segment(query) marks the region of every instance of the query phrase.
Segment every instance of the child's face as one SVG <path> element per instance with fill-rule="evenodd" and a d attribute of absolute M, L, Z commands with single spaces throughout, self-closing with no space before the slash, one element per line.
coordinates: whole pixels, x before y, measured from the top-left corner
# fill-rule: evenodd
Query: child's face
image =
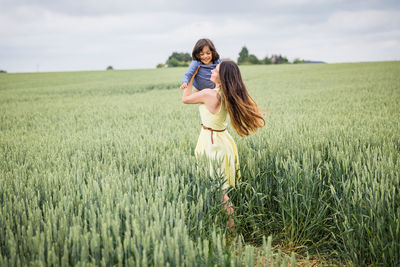
<path fill-rule="evenodd" d="M 202 63 L 206 65 L 211 64 L 212 64 L 212 53 L 209 47 L 205 45 L 200 53 L 200 59 Z"/>
<path fill-rule="evenodd" d="M 211 75 L 210 80 L 216 84 L 216 85 L 220 83 L 219 70 L 220 65 L 218 64 L 215 69 L 211 70 Z"/>

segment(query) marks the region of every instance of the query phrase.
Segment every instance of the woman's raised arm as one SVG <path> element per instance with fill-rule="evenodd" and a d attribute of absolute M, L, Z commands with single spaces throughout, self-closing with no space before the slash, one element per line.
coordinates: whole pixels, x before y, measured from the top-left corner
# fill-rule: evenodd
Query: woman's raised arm
<path fill-rule="evenodd" d="M 194 78 L 196 75 L 200 66 L 199 66 L 194 73 L 190 80 L 190 81 L 188 85 L 184 90 L 182 98 L 182 102 L 186 104 L 193 104 L 204 103 L 206 100 L 208 94 L 207 92 L 208 90 L 206 89 L 196 92 L 192 94 L 192 87 Z"/>

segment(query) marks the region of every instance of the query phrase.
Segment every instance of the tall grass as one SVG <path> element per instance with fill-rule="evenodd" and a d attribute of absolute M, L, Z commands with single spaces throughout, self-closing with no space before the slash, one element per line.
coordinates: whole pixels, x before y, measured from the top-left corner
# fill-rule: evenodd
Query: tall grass
<path fill-rule="evenodd" d="M 226 216 L 219 198 L 222 178 L 214 180 L 208 176 L 206 160 L 195 160 L 194 149 L 200 129 L 200 122 L 197 107 L 180 104 L 179 81 L 184 69 L 22 74 L 0 74 L 0 265 L 126 265 L 131 266 L 154 265 L 185 265 L 252 266 L 256 263 L 282 265 L 296 263 L 294 256 L 286 256 L 273 247 L 279 246 L 299 254 L 321 255 L 341 264 L 368 265 L 400 265 L 400 194 L 400 127 L 399 123 L 400 83 L 398 62 L 350 64 L 278 66 L 248 66 L 241 68 L 248 89 L 259 105 L 267 110 L 267 126 L 256 135 L 241 139 L 228 127 L 238 146 L 242 181 L 228 193 L 234 204 L 237 235 L 243 237 L 238 244 L 226 241 Z"/>

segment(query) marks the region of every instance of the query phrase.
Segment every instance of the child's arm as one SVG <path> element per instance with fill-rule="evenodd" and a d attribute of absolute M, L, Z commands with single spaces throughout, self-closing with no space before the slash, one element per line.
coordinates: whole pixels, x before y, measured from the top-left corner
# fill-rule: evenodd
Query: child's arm
<path fill-rule="evenodd" d="M 193 60 L 190 65 L 187 72 L 185 74 L 183 78 L 181 87 L 180 88 L 181 90 L 187 88 L 187 85 L 190 79 L 193 75 L 198 67 L 199 65 L 200 67 L 200 62 L 195 60 Z"/>

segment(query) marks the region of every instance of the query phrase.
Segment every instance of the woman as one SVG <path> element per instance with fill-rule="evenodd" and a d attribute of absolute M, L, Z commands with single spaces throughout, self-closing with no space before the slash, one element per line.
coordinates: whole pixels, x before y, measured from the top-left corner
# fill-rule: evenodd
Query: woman
<path fill-rule="evenodd" d="M 210 160 L 210 175 L 214 174 L 211 162 L 218 159 L 221 164 L 217 171 L 225 177 L 226 181 L 223 187 L 223 199 L 225 208 L 228 215 L 233 214 L 233 208 L 226 191 L 230 186 L 234 188 L 236 180 L 240 178 L 239 162 L 236 144 L 226 129 L 227 123 L 228 113 L 234 130 L 241 136 L 248 136 L 251 132 L 255 133 L 257 130 L 265 125 L 265 121 L 255 101 L 250 97 L 244 84 L 238 66 L 233 62 L 226 61 L 219 64 L 212 70 L 211 79 L 215 84 L 215 89 L 205 89 L 192 93 L 192 88 L 193 80 L 197 72 L 195 72 L 183 94 L 182 99 L 183 103 L 188 104 L 200 104 L 199 109 L 202 123 L 202 127 L 195 151 L 196 157 L 205 154 Z M 229 230 L 234 230 L 234 222 L 231 216 L 227 224 Z"/>

